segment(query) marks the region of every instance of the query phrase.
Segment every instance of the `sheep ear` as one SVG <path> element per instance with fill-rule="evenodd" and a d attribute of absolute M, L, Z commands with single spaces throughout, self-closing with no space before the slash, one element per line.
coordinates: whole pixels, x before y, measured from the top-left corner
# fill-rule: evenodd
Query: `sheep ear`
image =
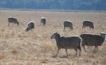
<path fill-rule="evenodd" d="M 104 32 L 100 32 L 99 34 L 106 34 Z"/>
<path fill-rule="evenodd" d="M 57 34 L 58 34 L 58 32 L 54 32 Z"/>
<path fill-rule="evenodd" d="M 99 34 L 101 34 L 100 32 Z"/>
<path fill-rule="evenodd" d="M 105 33 L 100 33 L 98 34 L 102 34 L 106 35 Z"/>
<path fill-rule="evenodd" d="M 59 34 L 56 32 L 54 33 L 52 34 Z"/>

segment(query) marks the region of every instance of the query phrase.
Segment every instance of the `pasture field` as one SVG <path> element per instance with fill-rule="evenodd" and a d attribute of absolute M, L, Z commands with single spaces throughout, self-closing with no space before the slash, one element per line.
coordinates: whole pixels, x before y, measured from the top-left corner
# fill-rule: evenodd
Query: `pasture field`
<path fill-rule="evenodd" d="M 49 11 L 32 11 L 14 10 L 0 10 L 0 65 L 106 65 L 106 41 L 104 42 L 102 46 L 100 46 L 98 51 L 97 53 L 93 53 L 93 48 L 95 47 L 85 47 L 87 48 L 87 52 L 84 51 L 82 47 L 82 55 L 79 57 L 75 57 L 75 52 L 73 49 L 69 49 L 68 52 L 69 56 L 68 58 L 64 57 L 66 54 L 64 49 L 60 50 L 58 57 L 54 58 L 53 57 L 57 51 L 55 40 L 51 39 L 50 38 L 53 33 L 57 32 L 61 34 L 61 36 L 70 36 L 79 35 L 82 33 L 87 33 L 98 34 L 101 32 L 105 32 L 106 34 L 106 12 L 100 12 L 90 11 L 92 12 L 86 11 L 78 11 L 74 12 L 74 11 L 69 12 Z M 72 21 L 74 30 L 73 31 L 69 31 L 63 32 L 63 24 L 64 20 L 68 20 Z M 95 27 L 95 29 L 93 30 L 88 29 L 90 28 L 82 29 L 82 22 L 85 20 L 89 20 L 93 22 Z M 21 25 L 17 26 L 13 24 L 12 23 L 10 27 L 8 27 L 8 17 L 11 17 L 9 16 L 17 18 L 20 24 Z M 35 21 L 35 29 L 28 32 L 25 32 L 25 30 L 29 21 Z M 47 22 L 46 26 L 42 26 L 40 23 L 40 19 L 42 16 L 46 18 L 47 18 Z"/>

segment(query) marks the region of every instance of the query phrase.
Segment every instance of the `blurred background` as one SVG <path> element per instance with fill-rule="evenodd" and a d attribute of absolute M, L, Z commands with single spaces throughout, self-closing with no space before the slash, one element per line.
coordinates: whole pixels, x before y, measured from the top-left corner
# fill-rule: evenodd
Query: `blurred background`
<path fill-rule="evenodd" d="M 13 8 L 18 9 L 16 8 L 21 9 L 43 9 L 58 10 L 106 10 L 106 3 L 105 5 L 106 1 L 106 0 L 0 0 L 0 8 L 10 8 L 15 9 Z"/>

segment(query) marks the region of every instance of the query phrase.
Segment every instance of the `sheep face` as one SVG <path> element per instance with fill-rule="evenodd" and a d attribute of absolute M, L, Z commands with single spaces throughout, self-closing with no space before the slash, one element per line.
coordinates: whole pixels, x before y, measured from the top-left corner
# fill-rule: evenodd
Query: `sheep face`
<path fill-rule="evenodd" d="M 51 37 L 51 39 L 57 39 L 55 38 L 59 37 L 61 36 L 57 33 L 54 33 Z"/>
<path fill-rule="evenodd" d="M 44 17 L 42 20 L 41 18 L 41 22 L 45 27 L 46 21 L 46 19 Z"/>
<path fill-rule="evenodd" d="M 102 36 L 104 39 L 106 34 L 104 32 L 101 32 L 100 34 L 101 38 Z"/>
<path fill-rule="evenodd" d="M 30 29 L 26 28 L 26 32 Z"/>
<path fill-rule="evenodd" d="M 18 21 L 16 22 L 19 27 L 19 22 Z"/>

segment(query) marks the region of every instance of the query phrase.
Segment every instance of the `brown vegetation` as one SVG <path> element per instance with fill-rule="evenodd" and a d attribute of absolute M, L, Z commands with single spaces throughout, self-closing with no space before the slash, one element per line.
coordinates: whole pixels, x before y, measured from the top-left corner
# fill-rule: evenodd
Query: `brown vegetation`
<path fill-rule="evenodd" d="M 0 65 L 105 65 L 106 63 L 106 41 L 104 42 L 102 46 L 99 47 L 99 51 L 95 54 L 92 52 L 94 48 L 90 47 L 87 48 L 87 52 L 82 51 L 81 57 L 77 58 L 74 55 L 75 51 L 72 50 L 68 50 L 69 56 L 69 58 L 64 58 L 64 55 L 66 55 L 64 51 L 60 50 L 59 56 L 55 58 L 51 57 L 56 53 L 57 49 L 57 48 L 54 40 L 51 40 L 50 37 L 54 32 L 58 32 L 59 33 L 63 36 L 67 36 L 78 35 L 82 33 L 89 33 L 98 34 L 101 32 L 105 32 L 106 34 L 106 12 L 68 12 L 44 11 L 26 11 L 8 10 L 0 10 Z M 64 20 L 68 20 L 67 19 L 72 21 L 73 25 L 73 31 L 69 31 L 63 32 L 63 24 Z M 82 30 L 82 23 L 84 20 L 88 20 L 93 21 L 95 28 L 94 30 L 89 30 L 89 28 L 85 29 Z M 7 20 L 9 16 L 16 17 L 20 24 L 19 26 L 15 26 L 13 23 L 13 26 L 8 27 L 8 20 Z M 25 29 L 28 22 L 32 20 L 35 21 L 35 29 L 31 31 L 25 32 Z M 41 25 L 40 24 L 40 18 L 43 16 L 47 18 L 47 24 L 45 27 Z"/>

